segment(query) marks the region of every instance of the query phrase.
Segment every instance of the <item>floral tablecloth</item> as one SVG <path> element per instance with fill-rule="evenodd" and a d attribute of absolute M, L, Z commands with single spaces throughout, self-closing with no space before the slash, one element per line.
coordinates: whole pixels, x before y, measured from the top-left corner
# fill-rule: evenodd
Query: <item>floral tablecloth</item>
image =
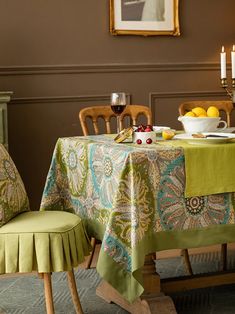
<path fill-rule="evenodd" d="M 61 138 L 57 141 L 45 186 L 41 204 L 41 210 L 64 210 L 78 213 L 85 223 L 88 234 L 102 240 L 102 245 L 97 266 L 98 273 L 123 295 L 128 301 L 132 302 L 143 293 L 141 268 L 144 264 L 145 255 L 155 251 L 176 248 L 186 248 L 221 243 L 235 241 L 234 209 L 233 205 L 234 199 L 234 193 L 218 194 L 198 197 L 184 198 L 185 181 L 184 152 L 182 147 L 163 146 L 156 144 L 150 145 L 116 144 L 110 136 L 100 135 L 96 136 Z"/>

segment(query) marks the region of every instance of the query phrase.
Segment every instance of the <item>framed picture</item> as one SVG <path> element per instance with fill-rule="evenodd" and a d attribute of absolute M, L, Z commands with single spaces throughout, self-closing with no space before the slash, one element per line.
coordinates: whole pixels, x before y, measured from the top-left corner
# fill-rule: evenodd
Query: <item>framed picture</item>
<path fill-rule="evenodd" d="M 179 0 L 110 0 L 110 32 L 114 35 L 141 35 L 145 36 L 158 35 L 169 35 L 178 36 L 180 35 L 179 24 Z"/>

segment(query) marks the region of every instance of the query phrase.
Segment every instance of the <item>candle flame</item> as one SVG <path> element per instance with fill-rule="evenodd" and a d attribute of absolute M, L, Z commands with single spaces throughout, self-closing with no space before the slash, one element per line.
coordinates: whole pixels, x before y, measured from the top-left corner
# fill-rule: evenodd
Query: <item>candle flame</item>
<path fill-rule="evenodd" d="M 233 45 L 232 51 L 235 51 L 235 45 Z"/>
<path fill-rule="evenodd" d="M 222 46 L 222 51 L 221 51 L 223 54 L 224 50 L 224 46 Z"/>

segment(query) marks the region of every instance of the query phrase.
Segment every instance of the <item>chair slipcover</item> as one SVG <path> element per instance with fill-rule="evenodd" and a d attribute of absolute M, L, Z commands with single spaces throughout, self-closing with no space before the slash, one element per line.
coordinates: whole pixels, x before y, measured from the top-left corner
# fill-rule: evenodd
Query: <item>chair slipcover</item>
<path fill-rule="evenodd" d="M 90 249 L 90 245 L 81 220 L 77 215 L 66 212 L 58 211 L 46 211 L 40 212 L 37 211 L 21 213 L 0 228 L 0 274 L 9 273 L 38 271 L 39 273 L 44 272 L 51 272 L 68 271 L 75 267 L 80 263 L 84 261 L 84 256 L 89 254 Z"/>

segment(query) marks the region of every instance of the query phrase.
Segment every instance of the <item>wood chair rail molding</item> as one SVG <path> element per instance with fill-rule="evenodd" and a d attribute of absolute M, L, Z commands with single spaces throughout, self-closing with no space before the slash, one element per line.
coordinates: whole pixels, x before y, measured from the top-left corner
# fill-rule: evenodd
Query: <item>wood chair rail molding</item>
<path fill-rule="evenodd" d="M 166 63 L 146 62 L 143 63 L 139 62 L 127 62 L 125 63 L 117 63 L 119 64 L 108 63 L 77 64 L 69 65 L 71 64 L 58 65 L 54 65 L 46 64 L 35 66 L 36 65 L 18 66 L 0 66 L 0 75 L 3 76 L 16 75 L 20 76 L 27 75 L 40 75 L 42 74 L 47 75 L 58 74 L 56 75 L 65 74 L 82 74 L 86 73 L 90 74 L 97 73 L 103 74 L 104 73 L 109 73 L 113 75 L 113 73 L 121 73 L 125 72 L 129 73 L 136 72 L 164 72 L 175 71 L 179 72 L 192 71 L 219 71 L 221 65 L 217 63 L 205 62 L 191 62 L 187 63 L 183 62 Z"/>

